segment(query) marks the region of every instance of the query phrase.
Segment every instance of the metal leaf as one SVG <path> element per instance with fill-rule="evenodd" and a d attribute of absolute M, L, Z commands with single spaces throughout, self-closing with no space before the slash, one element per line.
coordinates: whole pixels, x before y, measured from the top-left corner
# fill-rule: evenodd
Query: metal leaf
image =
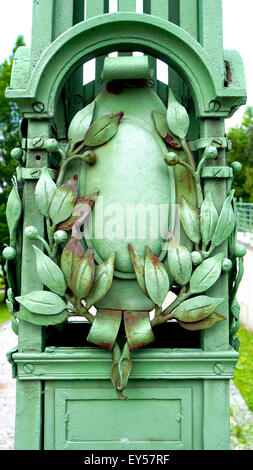
<path fill-rule="evenodd" d="M 147 291 L 145 283 L 145 278 L 144 269 L 145 261 L 143 257 L 135 252 L 131 244 L 128 245 L 131 260 L 133 267 L 134 268 L 137 280 L 141 288 L 146 296 L 149 297 Z"/>
<path fill-rule="evenodd" d="M 114 346 L 117 337 L 121 322 L 122 314 L 122 310 L 104 309 L 98 308 L 93 322 L 91 328 L 87 337 L 87 341 L 95 344 L 105 349 L 112 350 Z"/>
<path fill-rule="evenodd" d="M 186 110 L 175 98 L 173 93 L 170 88 L 169 93 L 167 116 L 167 121 L 170 132 L 177 137 L 181 139 L 185 139 L 188 131 L 190 122 L 188 114 Z"/>
<path fill-rule="evenodd" d="M 195 269 L 190 280 L 190 290 L 191 294 L 196 293 L 200 293 L 205 291 L 209 289 L 217 280 L 221 274 L 222 262 L 224 256 L 223 253 L 220 253 L 215 256 L 204 261 Z"/>
<path fill-rule="evenodd" d="M 117 343 L 115 343 L 113 350 L 113 360 L 111 368 L 110 375 L 111 380 L 120 399 L 126 399 L 118 389 L 120 386 L 120 378 L 119 367 L 118 367 L 121 355 L 121 352 L 119 347 Z"/>
<path fill-rule="evenodd" d="M 74 206 L 77 196 L 77 177 L 76 175 L 71 178 L 65 183 L 58 188 L 54 196 L 51 204 L 49 214 L 50 212 L 50 217 L 54 224 L 56 225 L 65 220 L 69 218 L 73 210 Z"/>
<path fill-rule="evenodd" d="M 199 244 L 201 236 L 200 233 L 200 223 L 199 210 L 195 207 L 190 204 L 185 198 L 183 195 L 180 202 L 180 219 L 182 223 L 185 232 L 189 239 L 193 242 L 197 244 Z"/>
<path fill-rule="evenodd" d="M 104 144 L 116 134 L 120 120 L 122 119 L 124 113 L 120 111 L 119 113 L 111 114 L 103 116 L 97 119 L 91 126 L 88 130 L 85 135 L 84 140 L 85 145 L 93 147 L 94 146 L 98 146 Z"/>
<path fill-rule="evenodd" d="M 60 224 L 57 228 L 59 230 L 63 230 L 68 231 L 72 230 L 73 226 L 78 227 L 81 225 L 90 213 L 97 197 L 99 192 L 97 190 L 89 195 L 88 195 L 78 199 L 77 203 L 74 208 L 71 216 L 65 221 Z"/>
<path fill-rule="evenodd" d="M 10 314 L 13 315 L 14 313 L 14 307 L 12 302 L 8 300 L 5 301 L 7 307 Z"/>
<path fill-rule="evenodd" d="M 233 209 L 232 203 L 232 199 L 234 194 L 234 190 L 232 190 L 230 194 L 225 201 L 221 212 L 219 218 L 213 237 L 212 242 L 213 246 L 218 246 L 230 236 L 234 228 L 236 221 L 235 213 Z"/>
<path fill-rule="evenodd" d="M 43 283 L 45 285 L 52 291 L 60 295 L 64 295 L 67 288 L 63 272 L 61 270 L 53 261 L 38 248 L 34 244 L 33 246 L 36 257 L 36 261 L 37 271 L 40 279 Z"/>
<path fill-rule="evenodd" d="M 33 324 L 42 326 L 53 325 L 59 324 L 65 321 L 68 317 L 70 315 L 66 309 L 62 312 L 58 314 L 52 315 L 39 315 L 35 313 L 30 312 L 27 310 L 25 311 L 21 311 L 16 313 L 15 315 L 18 319 L 27 321 L 28 322 Z"/>
<path fill-rule="evenodd" d="M 124 311 L 124 322 L 126 335 L 129 346 L 131 350 L 135 350 L 141 348 L 154 341 L 155 341 L 155 337 L 153 333 L 150 321 L 149 312 L 147 311 L 135 311 Z"/>
<path fill-rule="evenodd" d="M 211 191 L 208 191 L 203 202 L 201 206 L 200 219 L 200 228 L 202 240 L 202 248 L 205 250 L 208 244 L 209 244 L 213 237 L 218 220 L 218 213 L 215 206 L 213 202 L 212 195 Z"/>
<path fill-rule="evenodd" d="M 117 388 L 121 391 L 122 391 L 126 388 L 128 381 L 129 376 L 132 368 L 132 363 L 130 349 L 128 343 L 126 342 L 124 347 L 122 353 L 119 364 L 120 383 L 120 387 Z"/>
<path fill-rule="evenodd" d="M 95 106 L 95 101 L 94 101 L 88 105 L 77 113 L 72 120 L 69 127 L 68 134 L 68 138 L 70 146 L 70 153 L 74 148 L 76 144 L 83 141 L 84 137 L 90 126 L 94 112 Z"/>
<path fill-rule="evenodd" d="M 102 299 L 108 292 L 110 290 L 113 278 L 114 268 L 115 257 L 115 253 L 104 262 L 97 266 L 95 272 L 95 277 L 93 285 L 88 295 L 85 300 L 86 300 L 86 308 L 90 308 L 93 304 L 94 305 Z"/>
<path fill-rule="evenodd" d="M 159 134 L 165 141 L 169 145 L 174 148 L 181 148 L 182 146 L 180 140 L 171 134 L 170 134 L 166 117 L 166 115 L 158 112 L 154 111 L 152 112 L 155 124 L 156 129 Z"/>
<path fill-rule="evenodd" d="M 63 250 L 61 257 L 61 268 L 64 274 L 67 283 L 70 288 L 71 288 L 71 282 L 73 274 L 75 268 L 83 258 L 84 254 L 84 251 L 82 246 L 78 240 L 71 238 L 70 240 Z"/>
<path fill-rule="evenodd" d="M 41 176 L 36 186 L 35 191 L 35 198 L 37 206 L 41 213 L 45 216 L 49 216 L 49 209 L 57 189 L 56 185 L 52 179 L 47 168 L 42 168 Z"/>
<path fill-rule="evenodd" d="M 162 262 L 158 258 L 151 250 L 147 245 L 144 253 L 146 253 L 145 262 L 145 283 L 148 294 L 150 298 L 156 305 L 161 306 L 167 295 L 170 287 L 168 275 Z"/>
<path fill-rule="evenodd" d="M 20 219 L 22 211 L 22 203 L 19 195 L 17 183 L 15 176 L 12 180 L 13 187 L 9 195 L 6 207 L 6 215 L 7 223 L 9 231 L 10 239 L 10 246 L 14 248 L 16 247 L 16 239 L 17 229 Z"/>
<path fill-rule="evenodd" d="M 56 294 L 51 292 L 45 291 L 33 291 L 23 296 L 17 297 L 16 296 L 16 300 L 31 312 L 36 313 L 42 315 L 51 315 L 58 314 L 68 307 L 67 306 L 62 298 Z"/>
<path fill-rule="evenodd" d="M 188 283 L 190 279 L 192 271 L 192 262 L 190 252 L 182 245 L 177 246 L 179 247 L 173 248 L 169 247 L 168 252 L 168 267 L 173 279 L 180 285 L 184 285 Z"/>
<path fill-rule="evenodd" d="M 213 314 L 217 306 L 224 302 L 224 298 L 213 298 L 206 296 L 198 296 L 193 298 L 192 298 L 185 301 L 180 305 L 172 312 L 171 317 L 176 319 L 182 322 L 197 322 L 202 320 Z"/>
<path fill-rule="evenodd" d="M 75 296 L 79 300 L 84 299 L 88 294 L 92 286 L 94 279 L 95 274 L 94 255 L 93 247 L 89 247 L 85 254 L 83 258 L 76 267 L 73 273 L 71 284 L 71 289 Z"/>
<path fill-rule="evenodd" d="M 202 321 L 192 323 L 180 322 L 179 323 L 182 327 L 188 330 L 193 331 L 201 330 L 210 328 L 219 322 L 226 319 L 226 317 L 214 312 L 205 319 L 201 320 Z"/>

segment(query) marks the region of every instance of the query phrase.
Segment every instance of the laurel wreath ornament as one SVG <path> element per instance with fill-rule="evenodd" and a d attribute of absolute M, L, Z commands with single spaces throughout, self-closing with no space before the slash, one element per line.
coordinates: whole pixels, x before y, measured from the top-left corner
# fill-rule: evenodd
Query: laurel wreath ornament
<path fill-rule="evenodd" d="M 210 328 L 227 317 L 215 311 L 224 302 L 225 298 L 214 298 L 205 294 L 218 280 L 222 272 L 231 271 L 230 286 L 232 297 L 230 308 L 230 335 L 232 344 L 238 348 L 236 333 L 239 320 L 238 306 L 235 296 L 243 271 L 243 254 L 241 247 L 235 246 L 236 220 L 233 204 L 234 190 L 230 191 L 219 214 L 209 190 L 204 195 L 201 180 L 201 173 L 206 161 L 217 158 L 218 150 L 213 143 L 204 150 L 202 157 L 197 165 L 186 139 L 190 122 L 187 111 L 175 98 L 170 89 L 167 116 L 154 111 L 153 116 L 156 131 L 166 144 L 168 151 L 164 157 L 165 163 L 169 166 L 181 165 L 190 173 L 194 181 L 196 192 L 196 207 L 182 195 L 180 202 L 180 218 L 183 229 L 194 248 L 190 251 L 171 236 L 168 241 L 168 254 L 166 267 L 147 245 L 145 249 L 145 256 L 140 255 L 133 246 L 129 244 L 129 254 L 139 286 L 154 305 L 154 316 L 151 321 L 148 312 L 125 312 L 125 325 L 127 340 L 122 350 L 116 340 L 121 319 L 113 320 L 114 335 L 105 347 L 112 350 L 113 360 L 111 370 L 111 380 L 120 399 L 125 399 L 123 392 L 126 387 L 132 366 L 131 351 L 154 341 L 153 327 L 173 319 L 177 320 L 183 328 L 192 331 Z M 92 315 L 89 310 L 109 292 L 113 279 L 116 252 L 100 264 L 95 264 L 93 246 L 88 246 L 86 252 L 76 235 L 90 213 L 99 193 L 99 188 L 92 193 L 82 197 L 78 195 L 78 178 L 75 174 L 65 182 L 65 172 L 70 162 L 79 159 L 89 165 L 96 165 L 96 148 L 114 137 L 123 117 L 123 112 L 103 116 L 92 122 L 95 106 L 95 101 L 77 113 L 70 125 L 68 133 L 68 145 L 64 151 L 55 139 L 48 139 L 45 149 L 60 156 L 58 178 L 54 181 L 48 168 L 43 168 L 35 190 L 35 199 L 38 209 L 46 220 L 46 236 L 42 237 L 35 226 L 25 227 L 24 236 L 32 241 L 38 275 L 44 286 L 44 290 L 30 292 L 20 297 L 20 284 L 12 277 L 16 270 L 18 229 L 22 215 L 21 184 L 13 177 L 13 187 L 7 203 L 7 220 L 10 236 L 10 246 L 5 248 L 3 254 L 6 260 L 6 268 L 9 287 L 7 305 L 14 319 L 25 320 L 37 325 L 54 325 L 64 322 L 71 316 L 83 316 L 93 325 L 87 339 L 96 344 L 97 332 L 107 317 L 108 325 L 111 320 L 111 316 Z M 128 327 L 130 315 L 133 326 L 142 324 L 142 335 L 134 340 Z M 216 249 L 226 240 L 230 241 L 229 259 Z M 177 293 L 175 300 L 163 309 L 168 292 L 174 289 Z M 22 155 L 15 149 L 13 155 L 21 161 Z M 26 309 L 17 309 L 20 304 Z"/>

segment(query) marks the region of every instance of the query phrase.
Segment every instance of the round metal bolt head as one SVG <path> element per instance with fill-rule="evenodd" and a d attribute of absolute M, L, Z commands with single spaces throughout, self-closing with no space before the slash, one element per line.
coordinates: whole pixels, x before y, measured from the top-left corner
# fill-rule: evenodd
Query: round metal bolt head
<path fill-rule="evenodd" d="M 32 142 L 33 147 L 37 148 L 41 148 L 42 147 L 44 142 L 42 138 L 38 137 L 35 137 Z"/>
<path fill-rule="evenodd" d="M 83 97 L 81 96 L 83 95 L 77 94 L 74 96 L 74 100 L 76 104 L 81 104 L 83 101 Z"/>
<path fill-rule="evenodd" d="M 221 103 L 219 101 L 213 100 L 211 102 L 210 100 L 209 106 L 209 110 L 212 111 L 216 112 L 220 110 L 221 106 Z"/>
<path fill-rule="evenodd" d="M 44 104 L 41 102 L 35 102 L 32 106 L 34 111 L 37 113 L 41 113 L 44 109 Z"/>
<path fill-rule="evenodd" d="M 220 375 L 224 372 L 224 365 L 221 363 L 216 363 L 215 365 L 214 363 L 213 369 L 215 374 Z"/>
<path fill-rule="evenodd" d="M 33 372 L 34 371 L 34 367 L 33 364 L 27 363 L 28 364 L 24 364 L 23 369 L 25 373 L 29 374 Z"/>

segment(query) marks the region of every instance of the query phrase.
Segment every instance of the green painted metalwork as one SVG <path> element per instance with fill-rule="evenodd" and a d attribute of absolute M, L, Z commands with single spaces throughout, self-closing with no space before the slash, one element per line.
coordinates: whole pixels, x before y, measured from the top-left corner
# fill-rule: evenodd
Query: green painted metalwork
<path fill-rule="evenodd" d="M 253 204 L 251 203 L 245 203 L 240 200 L 238 202 L 238 199 L 235 203 L 235 207 L 237 218 L 237 230 L 241 232 L 248 233 L 252 234 L 253 230 Z"/>
<path fill-rule="evenodd" d="M 18 103 L 28 126 L 22 137 L 22 149 L 14 149 L 12 155 L 19 163 L 7 207 L 7 220 L 10 232 L 10 246 L 4 250 L 9 287 L 8 305 L 19 340 L 18 351 L 11 355 L 17 367 L 17 400 L 16 449 L 41 449 L 44 435 L 44 449 L 78 449 L 101 448 L 153 449 L 155 444 L 160 449 L 227 449 L 229 445 L 229 383 L 237 359 L 239 318 L 238 304 L 235 297 L 243 271 L 243 251 L 236 246 L 236 217 L 231 186 L 236 166 L 228 167 L 226 153 L 230 145 L 224 134 L 224 118 L 245 101 L 245 83 L 240 55 L 223 50 L 221 38 L 221 1 L 144 1 L 142 14 L 135 13 L 135 1 L 119 0 L 117 14 L 109 14 L 108 1 L 88 1 L 84 21 L 84 1 L 69 0 L 64 8 L 59 0 L 34 1 L 32 47 L 17 51 L 7 96 Z M 166 208 L 166 223 L 160 232 L 153 235 L 155 216 L 144 219 L 145 236 L 135 235 L 135 217 L 126 227 L 124 218 L 110 222 L 110 232 L 97 233 L 97 214 L 104 210 L 100 229 L 108 227 L 107 218 L 116 202 L 123 212 L 139 204 Z M 83 88 L 81 65 L 92 58 L 96 58 L 96 80 Z M 156 58 L 168 63 L 169 87 L 157 81 Z M 95 424 L 109 419 L 115 420 L 106 443 Z M 71 321 L 72 315 L 85 318 L 80 324 Z M 232 76 L 227 77 L 224 57 L 229 64 Z M 143 57 L 131 56 L 134 50 L 144 51 Z M 119 57 L 105 57 L 114 50 L 119 51 Z M 213 399 L 214 393 L 221 395 L 219 405 Z M 159 426 L 154 426 L 153 416 L 159 416 Z M 115 223 L 122 236 L 116 236 L 113 227 Z M 29 410 L 20 407 L 29 398 Z M 30 422 L 33 421 L 33 435 L 29 436 Z M 180 216 L 175 215 L 175 204 L 179 206 Z M 126 429 L 117 429 L 123 421 Z M 169 291 L 174 299 L 166 299 Z M 154 341 L 157 348 L 147 346 Z"/>

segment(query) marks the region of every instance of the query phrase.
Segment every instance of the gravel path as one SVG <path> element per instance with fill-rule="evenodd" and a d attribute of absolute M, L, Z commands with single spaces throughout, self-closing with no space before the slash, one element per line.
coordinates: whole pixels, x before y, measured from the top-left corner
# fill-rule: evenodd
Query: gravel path
<path fill-rule="evenodd" d="M 8 450 L 13 449 L 15 420 L 15 381 L 12 377 L 11 365 L 7 362 L 6 353 L 17 344 L 17 337 L 13 332 L 11 328 L 11 321 L 9 320 L 0 325 L 0 450 Z"/>

